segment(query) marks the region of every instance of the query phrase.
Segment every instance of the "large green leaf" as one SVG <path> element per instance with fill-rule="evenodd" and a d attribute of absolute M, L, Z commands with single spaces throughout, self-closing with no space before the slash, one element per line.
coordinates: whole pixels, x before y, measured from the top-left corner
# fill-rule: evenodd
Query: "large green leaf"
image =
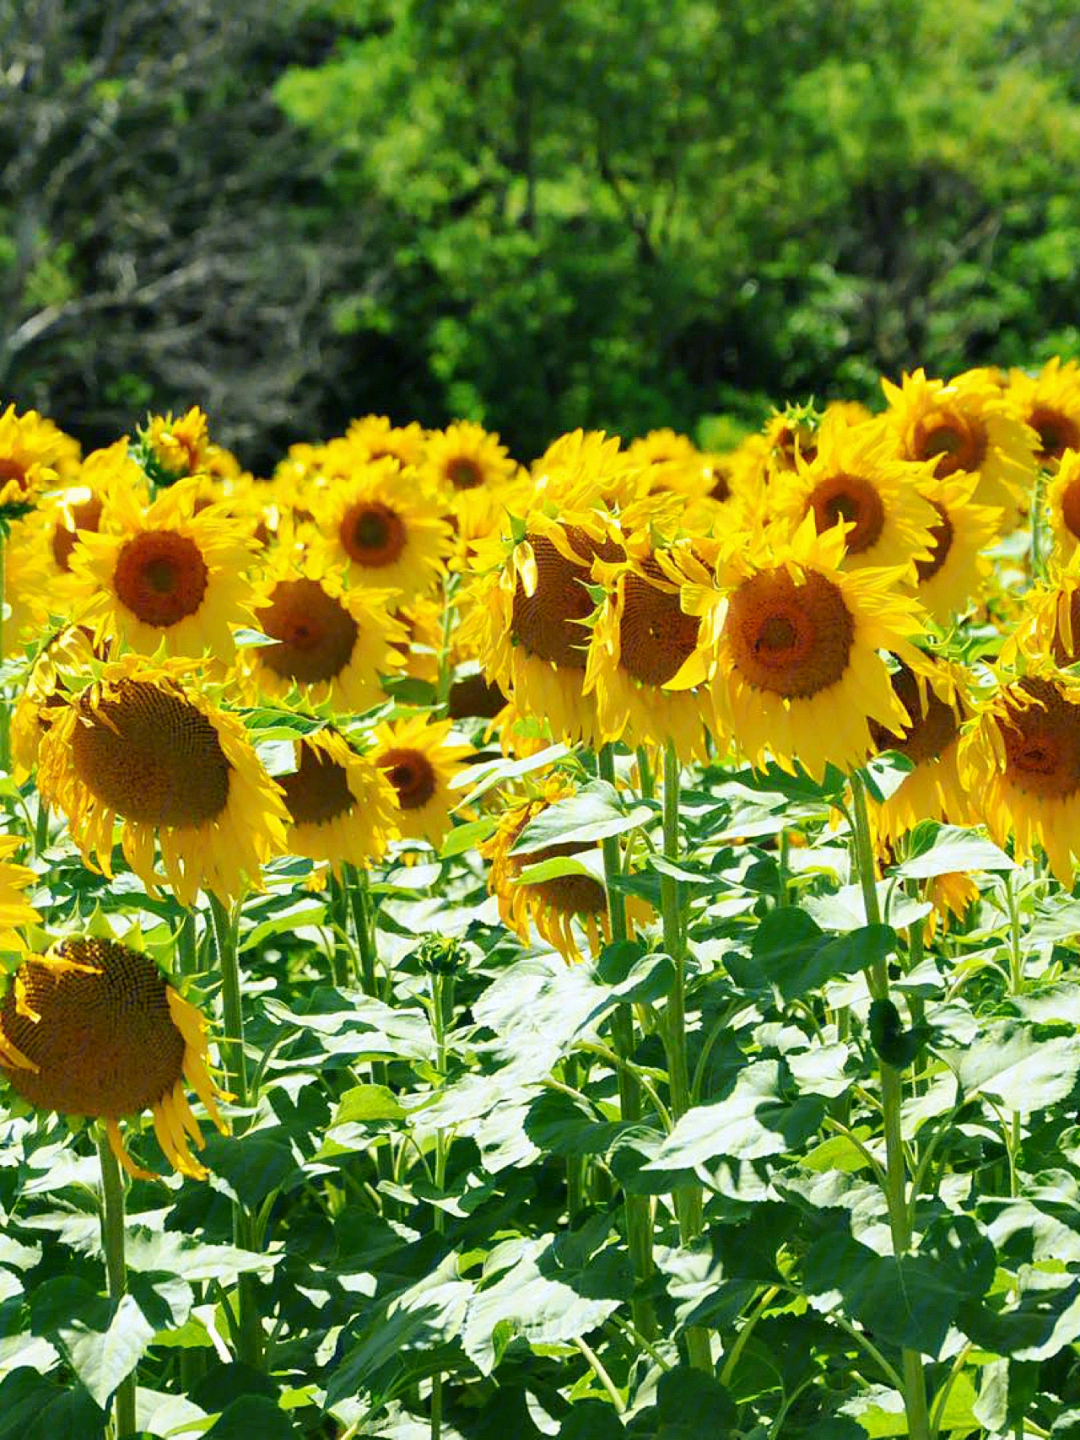
<path fill-rule="evenodd" d="M 523 855 L 568 842 L 587 844 L 640 827 L 656 819 L 656 805 L 638 804 L 627 810 L 618 792 L 608 782 L 601 780 L 588 784 L 571 796 L 545 808 L 530 821 L 514 844 L 512 854 Z"/>
<path fill-rule="evenodd" d="M 98 1406 L 84 1387 L 62 1388 L 29 1367 L 13 1371 L 0 1382 L 0 1440 L 102 1440 L 106 1433 L 107 1416 L 103 1408 Z"/>
<path fill-rule="evenodd" d="M 132 1295 L 124 1295 L 118 1302 L 99 1295 L 82 1281 L 72 1277 L 58 1277 L 41 1284 L 30 1296 L 31 1325 L 35 1333 L 46 1337 L 56 1345 L 97 1405 L 104 1409 L 119 1383 L 132 1372 L 152 1341 L 155 1330 Z"/>
<path fill-rule="evenodd" d="M 1070 1093 L 1080 1072 L 1080 1032 L 1047 1032 L 1039 1027 L 1019 1020 L 990 1021 L 978 1037 L 962 1050 L 942 1049 L 938 1052 L 955 1071 L 965 1098 L 985 1095 L 998 1101 L 1010 1110 L 1025 1114 L 1059 1103 Z"/>
<path fill-rule="evenodd" d="M 773 986 L 783 1000 L 790 1001 L 821 988 L 827 981 L 860 971 L 890 953 L 896 946 L 896 935 L 891 927 L 880 925 L 864 926 L 839 936 L 828 935 L 804 910 L 794 907 L 780 907 L 765 914 L 755 930 L 749 956 L 744 957 L 735 952 L 725 956 L 725 964 L 737 983 L 750 991 Z"/>

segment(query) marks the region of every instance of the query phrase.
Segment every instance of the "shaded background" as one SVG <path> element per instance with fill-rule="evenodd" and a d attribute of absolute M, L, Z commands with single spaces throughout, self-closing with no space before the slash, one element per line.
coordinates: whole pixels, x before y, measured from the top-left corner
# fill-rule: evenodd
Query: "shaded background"
<path fill-rule="evenodd" d="M 264 474 L 291 442 L 340 434 L 351 417 L 372 411 L 433 426 L 468 417 L 499 431 L 519 459 L 533 458 L 555 434 L 582 424 L 631 437 L 665 424 L 702 437 L 702 418 L 722 414 L 757 425 L 775 399 L 875 398 L 878 378 L 921 364 L 940 375 L 983 362 L 1029 365 L 1080 352 L 1076 277 L 1080 262 L 1080 12 L 1066 0 L 780 0 L 322 0 L 281 0 L 263 16 L 243 0 L 0 0 L 0 398 L 45 411 L 89 446 L 107 443 L 153 411 L 204 405 L 215 437 Z"/>

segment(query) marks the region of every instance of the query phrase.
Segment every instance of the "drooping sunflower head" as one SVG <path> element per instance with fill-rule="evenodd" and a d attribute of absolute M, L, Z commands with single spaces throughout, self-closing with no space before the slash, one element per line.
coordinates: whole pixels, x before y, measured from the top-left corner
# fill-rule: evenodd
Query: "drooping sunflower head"
<path fill-rule="evenodd" d="M 150 1109 L 161 1149 L 177 1171 L 193 1178 L 206 1178 L 207 1171 L 192 1154 L 189 1138 L 201 1149 L 202 1135 L 185 1093 L 185 1081 L 198 1095 L 217 1128 L 228 1133 L 216 1102 L 224 1096 L 207 1069 L 206 1025 L 198 1011 L 175 990 L 148 956 L 110 940 L 90 938 L 64 941 L 45 954 L 28 958 L 15 973 L 0 1008 L 0 1064 L 14 1090 L 40 1110 L 104 1119 L 116 1157 L 135 1177 L 154 1178 L 130 1159 L 117 1122 Z"/>
<path fill-rule="evenodd" d="M 933 464 L 899 461 L 882 426 L 874 422 L 851 426 L 839 412 L 828 412 L 817 429 L 815 458 L 808 462 L 799 453 L 793 470 L 781 476 L 768 488 L 770 514 L 794 529 L 811 513 L 819 535 L 839 524 L 845 524 L 845 570 L 871 566 L 907 566 L 913 573 L 916 560 L 930 560 L 929 535 L 938 517 L 918 487 L 933 481 Z"/>
<path fill-rule="evenodd" d="M 451 813 L 459 803 L 461 793 L 452 788 L 452 782 L 472 753 L 471 746 L 452 743 L 450 736 L 452 721 L 428 721 L 423 715 L 395 722 L 384 722 L 375 728 L 368 758 L 392 786 L 396 805 L 396 830 L 404 840 L 423 840 L 437 849 L 451 826 Z"/>
<path fill-rule="evenodd" d="M 72 837 L 87 861 L 111 876 L 114 823 L 123 822 L 122 847 L 128 864 L 152 892 L 161 881 L 153 863 L 156 837 L 166 878 L 181 903 L 191 903 L 200 887 L 228 902 L 249 885 L 260 886 L 261 864 L 283 849 L 287 814 L 279 789 L 266 774 L 240 721 L 190 684 L 190 661 L 176 659 L 156 666 L 131 653 L 101 668 L 99 678 L 57 708 L 56 717 L 41 738 L 38 777 L 42 796 L 67 816 Z"/>
<path fill-rule="evenodd" d="M 918 669 L 918 656 L 910 642 L 924 631 L 919 605 L 898 592 L 897 582 L 903 572 L 893 569 L 840 570 L 844 540 L 839 528 L 818 536 L 811 514 L 790 540 L 764 534 L 749 549 L 741 545 L 721 557 L 706 635 L 714 634 L 713 695 L 719 729 L 730 734 L 754 767 L 771 758 L 789 768 L 798 763 L 818 780 L 829 763 L 846 770 L 863 762 L 874 747 L 869 727 L 871 719 L 893 731 L 902 731 L 909 719 L 890 682 L 890 671 L 880 652 L 888 649 Z"/>
<path fill-rule="evenodd" d="M 93 628 L 98 641 L 111 636 L 143 654 L 154 654 L 164 645 L 167 654 L 197 657 L 206 654 L 227 663 L 234 652 L 233 628 L 251 624 L 253 590 L 247 574 L 256 545 L 246 526 L 231 518 L 223 506 L 213 504 L 195 510 L 198 480 L 179 481 L 144 509 L 136 492 L 125 488 L 114 490 L 105 501 L 95 531 L 83 531 L 70 559 L 75 619 Z"/>
<path fill-rule="evenodd" d="M 1054 470 L 1067 450 L 1080 451 L 1080 364 L 1074 359 L 1064 363 L 1056 355 L 1034 376 L 1016 368 L 1009 372 L 1007 393 L 1015 405 L 1020 417 L 1037 435 L 1036 459 L 1043 469 Z"/>
<path fill-rule="evenodd" d="M 402 669 L 409 636 L 392 614 L 399 601 L 399 592 L 361 588 L 346 590 L 322 553 L 299 553 L 284 545 L 276 551 L 255 591 L 255 626 L 274 643 L 244 648 L 239 658 L 239 675 L 245 691 L 254 695 L 286 696 L 295 688 L 312 704 L 330 703 L 340 712 L 360 713 L 379 703 L 383 697 L 382 677 Z"/>
<path fill-rule="evenodd" d="M 939 481 L 965 474 L 979 477 L 974 499 L 1003 509 L 1006 529 L 1014 526 L 1028 503 L 1036 469 L 1036 435 L 1017 415 L 998 387 L 974 372 L 948 383 L 926 376 L 922 369 L 903 376 L 900 388 L 883 379 L 882 384 L 888 403 L 886 422 L 903 459 L 933 463 L 935 476 Z"/>
<path fill-rule="evenodd" d="M 277 777 L 290 818 L 286 844 L 290 853 L 328 862 L 336 874 L 344 863 L 364 868 L 383 856 L 389 839 L 398 829 L 398 799 L 392 784 L 371 758 L 357 753 L 339 733 L 325 728 L 295 742 L 296 770 Z"/>
<path fill-rule="evenodd" d="M 183 416 L 175 419 L 171 413 L 149 416 L 144 426 L 138 430 L 134 454 L 153 487 L 166 488 L 183 479 L 196 475 L 202 470 L 210 444 L 207 417 L 198 406 L 189 409 Z"/>
<path fill-rule="evenodd" d="M 12 404 L 0 416 L 0 525 L 6 529 L 10 523 L 33 510 L 41 494 L 58 480 L 56 464 L 63 450 L 64 435 L 55 425 L 32 410 L 19 415 Z"/>
<path fill-rule="evenodd" d="M 1001 662 L 1008 665 L 1015 664 L 1020 654 L 1034 660 L 1050 657 L 1060 669 L 1069 669 L 1080 662 L 1080 546 L 1064 566 L 1052 565 L 1049 579 L 1038 583 L 1022 596 L 1000 653 Z"/>
<path fill-rule="evenodd" d="M 1004 847 L 1012 841 L 1016 857 L 1021 860 L 1035 853 L 1037 845 L 1045 851 L 1053 873 L 1064 886 L 1071 887 L 1075 873 L 1075 856 L 1080 853 L 1080 681 L 1057 670 L 1050 661 L 1033 662 L 1026 674 L 1006 681 L 976 709 L 974 720 L 962 738 L 959 757 L 961 777 L 995 842 Z"/>

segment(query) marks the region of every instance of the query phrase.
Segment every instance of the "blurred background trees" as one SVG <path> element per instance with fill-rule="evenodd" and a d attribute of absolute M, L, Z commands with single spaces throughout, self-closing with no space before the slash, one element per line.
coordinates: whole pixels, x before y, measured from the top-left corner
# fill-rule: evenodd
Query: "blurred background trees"
<path fill-rule="evenodd" d="M 622 0 L 284 0 L 257 15 L 241 0 L 0 0 L 0 392 L 46 411 L 90 445 L 129 429 L 147 410 L 205 405 L 216 437 L 265 470 L 291 441 L 338 433 L 352 416 L 371 411 L 438 426 L 455 417 L 481 420 L 528 460 L 556 433 L 583 424 L 631 437 L 664 424 L 695 434 L 703 417 L 723 412 L 757 425 L 773 400 L 844 395 L 873 399 L 879 378 L 921 364 L 942 375 L 975 363 L 1027 364 L 1080 351 L 1074 277 L 1080 255 L 1079 12 L 1065 0 L 824 0 Z"/>

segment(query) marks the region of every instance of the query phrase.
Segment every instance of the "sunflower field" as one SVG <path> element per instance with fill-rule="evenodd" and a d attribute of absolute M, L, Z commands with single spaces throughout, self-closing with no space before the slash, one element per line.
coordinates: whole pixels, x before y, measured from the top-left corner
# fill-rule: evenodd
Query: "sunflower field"
<path fill-rule="evenodd" d="M 1080 1437 L 1080 898 L 1080 366 L 1054 359 L 1042 368 L 883 380 L 881 406 L 790 404 L 732 448 L 710 453 L 669 429 L 626 444 L 595 430 L 563 434 L 529 467 L 471 421 L 434 431 L 366 415 L 329 442 L 297 444 L 261 479 L 212 439 L 203 411 L 149 416 L 130 436 L 88 454 L 50 418 L 11 406 L 0 416 L 0 555 L 2 559 L 0 1145 L 0 1440 L 215 1436 L 215 1440 L 618 1440 Z"/>

